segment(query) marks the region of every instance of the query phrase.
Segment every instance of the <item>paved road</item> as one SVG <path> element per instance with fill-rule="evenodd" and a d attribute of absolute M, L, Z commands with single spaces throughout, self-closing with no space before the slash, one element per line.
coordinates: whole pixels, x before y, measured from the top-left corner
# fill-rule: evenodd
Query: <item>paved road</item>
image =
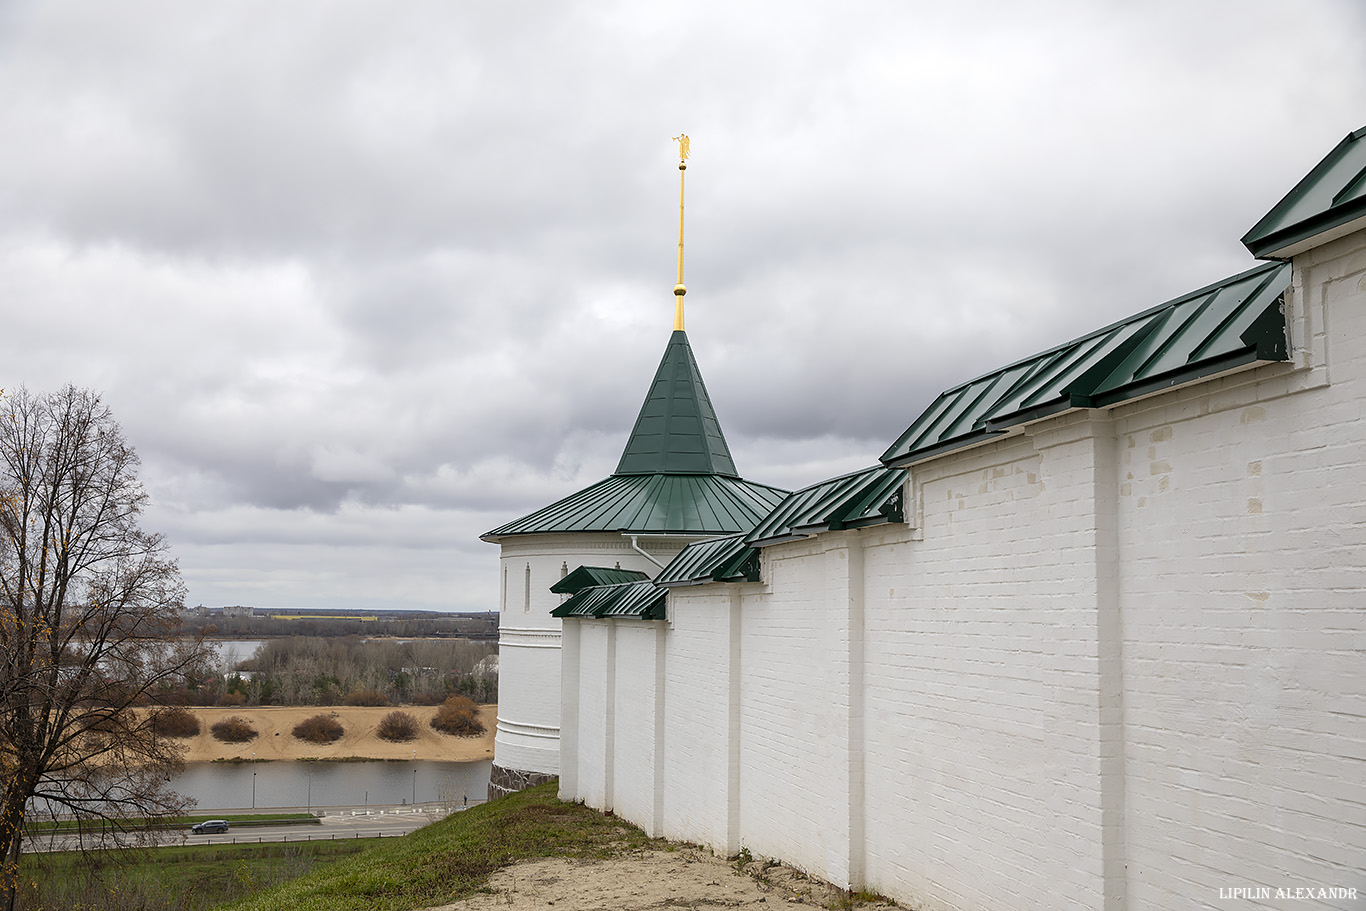
<path fill-rule="evenodd" d="M 380 837 L 393 837 L 407 834 L 445 815 L 445 810 L 434 806 L 390 808 L 384 810 L 355 808 L 330 808 L 318 824 L 307 823 L 271 826 L 237 825 L 226 834 L 196 835 L 188 829 L 166 832 L 158 837 L 158 847 L 190 845 L 319 841 Z M 24 853 L 73 850 L 80 846 L 74 836 L 44 836 L 24 842 Z"/>
<path fill-rule="evenodd" d="M 308 824 L 262 827 L 236 826 L 226 834 L 196 835 L 187 831 L 167 840 L 166 844 L 219 844 L 226 843 L 334 840 L 349 838 L 390 837 L 407 834 L 439 818 L 436 814 L 412 813 L 372 813 L 372 815 L 330 815 L 323 818 L 320 824 Z"/>

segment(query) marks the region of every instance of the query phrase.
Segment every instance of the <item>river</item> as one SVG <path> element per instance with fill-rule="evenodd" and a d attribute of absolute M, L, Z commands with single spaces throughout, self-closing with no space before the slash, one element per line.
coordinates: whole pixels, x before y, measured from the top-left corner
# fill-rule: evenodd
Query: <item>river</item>
<path fill-rule="evenodd" d="M 174 790 L 197 801 L 198 812 L 289 807 L 319 808 L 333 806 L 391 806 L 442 801 L 460 803 L 468 796 L 470 803 L 485 799 L 492 766 L 489 760 L 469 762 L 406 761 L 324 762 L 281 761 L 249 763 L 193 762 L 170 784 Z"/>
<path fill-rule="evenodd" d="M 206 640 L 206 644 L 212 648 L 217 658 L 220 662 L 226 661 L 231 667 L 252 657 L 265 640 Z"/>

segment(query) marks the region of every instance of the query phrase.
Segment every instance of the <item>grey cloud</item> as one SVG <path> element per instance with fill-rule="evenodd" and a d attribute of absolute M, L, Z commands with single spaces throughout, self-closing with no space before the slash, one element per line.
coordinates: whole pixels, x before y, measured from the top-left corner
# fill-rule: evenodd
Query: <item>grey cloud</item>
<path fill-rule="evenodd" d="M 501 4 L 124 4 L 118 10 L 59 3 L 0 6 L 0 172 L 0 288 L 8 318 L 0 346 L 0 386 L 54 387 L 69 381 L 102 389 L 144 459 L 155 519 L 170 533 L 196 601 L 489 606 L 496 593 L 493 553 L 476 535 L 610 473 L 670 332 L 678 185 L 670 136 L 689 131 L 687 270 L 689 335 L 741 470 L 754 479 L 794 487 L 871 462 L 941 389 L 1249 266 L 1237 238 L 1358 121 L 1366 80 L 1361 8 L 1345 1 L 1285 9 L 1276 3 L 1034 4 L 923 7 L 900 4 Z"/>

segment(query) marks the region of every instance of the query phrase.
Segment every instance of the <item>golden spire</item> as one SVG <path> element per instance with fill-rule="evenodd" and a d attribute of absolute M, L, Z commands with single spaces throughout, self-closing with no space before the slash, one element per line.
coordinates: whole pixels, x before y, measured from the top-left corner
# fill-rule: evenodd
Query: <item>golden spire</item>
<path fill-rule="evenodd" d="M 690 139 L 685 133 L 673 138 L 679 145 L 680 195 L 677 282 L 674 290 L 676 304 L 674 331 L 684 331 L 684 297 L 686 290 L 683 280 L 684 220 L 684 180 L 686 168 L 686 161 L 690 156 Z"/>

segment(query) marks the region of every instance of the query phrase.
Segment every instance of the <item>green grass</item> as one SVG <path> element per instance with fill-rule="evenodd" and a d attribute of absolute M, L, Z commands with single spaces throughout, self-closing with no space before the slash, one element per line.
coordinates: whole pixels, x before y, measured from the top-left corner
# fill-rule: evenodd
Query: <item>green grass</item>
<path fill-rule="evenodd" d="M 21 859 L 21 892 L 19 906 L 29 911 L 203 911 L 363 853 L 378 839 L 329 842 L 253 845 L 219 845 L 132 851 L 116 854 L 65 852 L 27 855 Z"/>
<path fill-rule="evenodd" d="M 402 838 L 383 841 L 344 864 L 326 867 L 224 907 L 221 911 L 400 911 L 456 901 L 479 891 L 493 871 L 522 859 L 542 857 L 603 858 L 646 845 L 650 841 L 640 830 L 613 817 L 555 799 L 556 785 L 553 781 L 453 815 Z"/>
<path fill-rule="evenodd" d="M 232 757 L 220 757 L 210 761 L 214 763 L 238 764 L 261 763 L 268 763 L 276 760 L 261 758 Z"/>
<path fill-rule="evenodd" d="M 328 757 L 319 757 L 309 756 L 298 758 L 292 761 L 299 762 L 351 763 L 405 763 L 411 761 L 406 758 L 376 758 L 356 756 Z"/>

